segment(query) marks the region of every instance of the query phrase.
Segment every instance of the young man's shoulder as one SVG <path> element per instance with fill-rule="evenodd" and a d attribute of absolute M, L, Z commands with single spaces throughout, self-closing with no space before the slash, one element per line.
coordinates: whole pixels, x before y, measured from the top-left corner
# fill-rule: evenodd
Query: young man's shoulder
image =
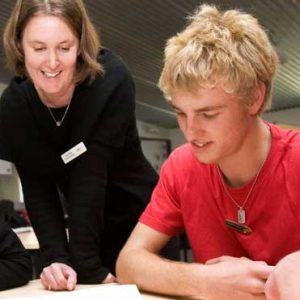
<path fill-rule="evenodd" d="M 297 130 L 285 128 L 271 124 L 269 124 L 272 134 L 273 138 L 280 141 L 287 149 L 292 149 L 298 151 L 300 151 L 300 130 Z"/>
<path fill-rule="evenodd" d="M 280 162 L 285 164 L 285 167 L 288 167 L 290 173 L 292 169 L 294 173 L 300 171 L 300 162 L 299 158 L 300 154 L 300 131 L 289 129 L 282 128 L 278 126 L 272 125 L 270 127 L 271 129 L 273 141 L 275 144 L 274 149 L 277 151 L 273 152 L 280 157 Z"/>

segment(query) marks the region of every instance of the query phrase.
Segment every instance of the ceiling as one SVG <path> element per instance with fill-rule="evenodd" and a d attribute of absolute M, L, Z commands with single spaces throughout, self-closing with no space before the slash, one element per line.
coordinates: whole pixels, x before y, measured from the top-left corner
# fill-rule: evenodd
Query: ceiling
<path fill-rule="evenodd" d="M 167 128 L 177 127 L 175 115 L 156 86 L 162 66 L 164 44 L 166 40 L 184 27 L 186 21 L 185 17 L 193 11 L 203 1 L 188 0 L 85 0 L 88 11 L 101 35 L 102 44 L 116 51 L 127 63 L 134 77 L 136 84 L 136 108 L 137 118 L 142 121 L 155 124 Z M 284 110 L 300 106 L 300 0 L 235 0 L 209 1 L 205 3 L 213 3 L 222 8 L 239 8 L 256 16 L 267 30 L 281 57 L 280 69 L 274 86 L 272 111 Z M 0 32 L 1 36 L 6 22 L 15 1 L 9 0 L 0 0 Z M 0 82 L 7 83 L 11 75 L 3 67 L 5 60 L 2 47 L 0 53 Z"/>

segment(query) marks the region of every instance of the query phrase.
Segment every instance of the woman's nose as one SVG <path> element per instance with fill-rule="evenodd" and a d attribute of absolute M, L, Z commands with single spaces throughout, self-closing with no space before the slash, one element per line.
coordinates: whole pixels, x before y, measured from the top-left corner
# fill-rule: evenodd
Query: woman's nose
<path fill-rule="evenodd" d="M 48 57 L 48 66 L 52 69 L 56 69 L 56 68 L 59 64 L 59 62 L 56 51 L 54 50 L 49 50 Z"/>

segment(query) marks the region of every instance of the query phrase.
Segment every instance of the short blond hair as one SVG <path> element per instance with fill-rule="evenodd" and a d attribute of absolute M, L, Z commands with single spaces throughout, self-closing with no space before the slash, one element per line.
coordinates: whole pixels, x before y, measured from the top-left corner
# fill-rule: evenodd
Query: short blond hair
<path fill-rule="evenodd" d="M 184 30 L 168 40 L 165 50 L 164 66 L 159 81 L 159 86 L 168 99 L 175 90 L 182 89 L 192 91 L 200 87 L 208 86 L 213 87 L 219 84 L 223 84 L 227 87 L 226 92 L 234 94 L 246 99 L 260 82 L 264 83 L 266 87 L 265 99 L 259 113 L 263 112 L 271 103 L 272 82 L 278 65 L 278 57 L 266 33 L 253 16 L 236 10 L 220 11 L 214 6 L 204 4 L 189 18 L 190 22 Z"/>
<path fill-rule="evenodd" d="M 80 83 L 87 79 L 91 81 L 95 78 L 96 74 L 103 74 L 103 69 L 98 60 L 100 48 L 100 42 L 98 34 L 87 13 L 82 0 L 17 0 L 11 15 L 5 28 L 3 38 L 3 44 L 6 55 L 8 67 L 17 75 L 26 75 L 25 60 L 23 50 L 21 44 L 22 35 L 25 28 L 29 21 L 34 17 L 42 14 L 56 16 L 60 18 L 67 24 L 79 41 L 79 52 L 74 80 L 75 83 Z"/>

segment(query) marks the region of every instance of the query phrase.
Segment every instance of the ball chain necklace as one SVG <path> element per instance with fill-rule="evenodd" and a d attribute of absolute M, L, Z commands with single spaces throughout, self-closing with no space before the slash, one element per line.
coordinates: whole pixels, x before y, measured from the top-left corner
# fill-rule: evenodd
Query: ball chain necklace
<path fill-rule="evenodd" d="M 72 101 L 70 101 L 67 106 L 61 119 L 60 120 L 56 119 L 56 118 L 53 113 L 50 107 L 47 106 L 49 112 L 51 116 L 57 127 L 60 127 L 62 124 L 64 120 L 67 115 L 71 102 Z"/>
<path fill-rule="evenodd" d="M 229 191 L 222 177 L 219 167 L 217 165 L 217 169 L 220 180 L 224 190 L 227 196 L 237 207 L 237 222 L 227 219 L 226 221 L 226 225 L 231 228 L 232 228 L 244 234 L 250 234 L 252 231 L 252 229 L 246 225 L 245 226 L 246 220 L 246 214 L 245 207 L 247 203 L 254 188 L 258 178 L 264 165 L 266 160 L 265 160 L 260 167 L 258 172 L 255 177 L 253 182 L 248 193 L 247 194 L 245 199 L 241 205 L 235 200 L 229 192 Z"/>

